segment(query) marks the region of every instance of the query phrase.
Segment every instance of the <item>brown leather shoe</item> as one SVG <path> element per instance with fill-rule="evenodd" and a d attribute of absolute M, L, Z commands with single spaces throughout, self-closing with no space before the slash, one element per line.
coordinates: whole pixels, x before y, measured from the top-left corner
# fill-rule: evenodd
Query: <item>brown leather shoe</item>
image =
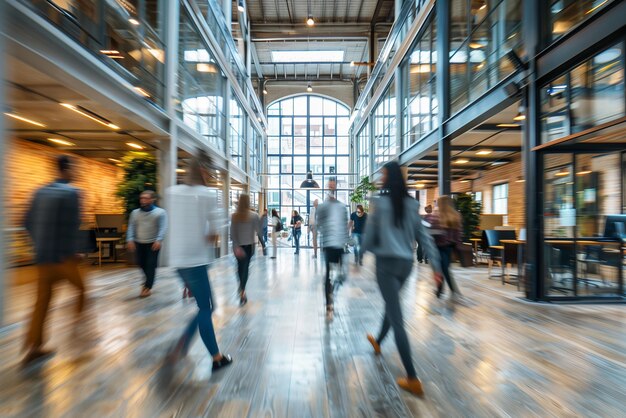
<path fill-rule="evenodd" d="M 30 366 L 40 360 L 46 359 L 55 355 L 57 353 L 53 350 L 34 349 L 29 351 L 25 357 L 22 361 L 22 367 L 26 368 Z"/>
<path fill-rule="evenodd" d="M 376 355 L 380 355 L 381 353 L 381 348 L 379 344 L 375 338 L 370 334 L 368 334 L 367 337 L 368 340 L 372 346 Z"/>
<path fill-rule="evenodd" d="M 421 382 L 418 378 L 398 378 L 397 383 L 399 387 L 410 393 L 411 393 L 417 396 L 423 396 L 424 393 Z"/>

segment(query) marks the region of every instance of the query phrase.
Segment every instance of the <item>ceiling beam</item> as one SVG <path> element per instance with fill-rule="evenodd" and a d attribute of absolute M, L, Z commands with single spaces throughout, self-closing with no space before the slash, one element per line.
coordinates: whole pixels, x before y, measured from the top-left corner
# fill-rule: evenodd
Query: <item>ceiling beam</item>
<path fill-rule="evenodd" d="M 521 152 L 522 148 L 521 146 L 500 146 L 478 145 L 469 145 L 465 146 L 461 145 L 452 145 L 451 148 L 452 151 L 468 151 L 473 152 L 478 151 L 482 149 L 488 149 L 494 152 Z"/>

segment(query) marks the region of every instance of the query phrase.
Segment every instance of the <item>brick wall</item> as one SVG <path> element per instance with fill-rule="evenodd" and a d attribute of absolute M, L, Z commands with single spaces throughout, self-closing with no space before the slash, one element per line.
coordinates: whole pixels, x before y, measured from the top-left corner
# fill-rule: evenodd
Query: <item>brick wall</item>
<path fill-rule="evenodd" d="M 24 216 L 35 190 L 54 179 L 56 174 L 55 158 L 64 153 L 52 147 L 45 146 L 17 139 L 10 139 L 8 143 L 7 152 L 4 158 L 5 168 L 5 198 L 6 228 L 9 228 L 9 262 L 14 265 L 30 262 L 30 245 L 23 231 L 18 231 L 22 226 Z M 94 226 L 95 220 L 94 213 L 123 213 L 123 207 L 121 201 L 115 197 L 116 187 L 123 178 L 123 171 L 114 165 L 101 163 L 75 155 L 74 160 L 76 164 L 75 179 L 74 185 L 82 190 L 82 200 L 83 228 L 90 228 Z"/>
<path fill-rule="evenodd" d="M 494 185 L 508 182 L 509 186 L 508 203 L 508 225 L 514 226 L 518 229 L 525 228 L 525 183 L 517 183 L 516 181 L 523 174 L 523 170 L 521 161 L 519 159 L 503 166 L 484 171 L 479 175 L 468 176 L 473 178 L 480 177 L 468 183 L 462 183 L 459 181 L 452 182 L 451 189 L 453 193 L 474 192 L 482 192 L 483 196 L 483 213 L 492 213 L 492 190 Z M 428 204 L 433 204 L 434 200 L 439 196 L 438 187 L 427 189 L 421 193 L 426 195 L 426 202 L 420 202 L 422 207 Z"/>

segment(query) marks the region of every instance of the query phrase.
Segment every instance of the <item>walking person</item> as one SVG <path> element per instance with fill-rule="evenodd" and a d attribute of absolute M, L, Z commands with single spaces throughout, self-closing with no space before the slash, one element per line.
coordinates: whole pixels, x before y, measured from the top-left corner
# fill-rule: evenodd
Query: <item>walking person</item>
<path fill-rule="evenodd" d="M 337 200 L 335 196 L 336 184 L 336 180 L 332 177 L 327 184 L 330 191 L 324 203 L 320 204 L 317 210 L 317 225 L 322 238 L 322 245 L 325 261 L 325 293 L 326 309 L 327 315 L 332 315 L 334 310 L 333 291 L 333 287 L 330 281 L 330 268 L 332 263 L 341 266 L 343 256 L 348 238 L 347 228 L 348 222 L 347 210 L 345 205 Z"/>
<path fill-rule="evenodd" d="M 364 250 L 373 252 L 376 257 L 376 274 L 379 287 L 385 303 L 385 315 L 378 338 L 368 335 L 367 337 L 377 355 L 381 353 L 380 345 L 391 328 L 393 328 L 396 344 L 408 377 L 397 379 L 398 386 L 418 396 L 423 393 L 422 386 L 412 362 L 410 345 L 405 329 L 400 303 L 400 291 L 410 274 L 413 266 L 413 246 L 418 239 L 424 244 L 425 250 L 431 261 L 431 266 L 435 272 L 435 281 L 441 281 L 441 272 L 439 258 L 433 239 L 422 223 L 418 212 L 419 203 L 408 195 L 406 184 L 399 165 L 395 162 L 388 162 L 382 168 L 383 194 L 373 201 L 369 219 L 366 226 L 363 244 Z"/>
<path fill-rule="evenodd" d="M 127 249 L 132 252 L 136 253 L 137 261 L 146 278 L 139 297 L 146 297 L 150 296 L 154 282 L 160 249 L 167 229 L 167 215 L 165 210 L 159 207 L 155 206 L 156 196 L 154 191 L 146 190 L 140 194 L 140 207 L 131 212 L 128 223 L 127 238 Z"/>
<path fill-rule="evenodd" d="M 170 238 L 168 248 L 170 265 L 176 269 L 183 282 L 193 294 L 199 309 L 198 314 L 191 319 L 182 335 L 168 357 L 173 362 L 186 355 L 196 330 L 199 330 L 202 341 L 212 357 L 213 363 L 212 368 L 214 372 L 232 363 L 232 358 L 221 353 L 218 347 L 212 320 L 213 300 L 207 268 L 211 260 L 212 246 L 217 240 L 221 231 L 225 226 L 225 221 L 219 210 L 216 191 L 205 186 L 212 167 L 211 160 L 204 152 L 198 150 L 198 155 L 191 159 L 185 183 L 168 188 L 166 192 L 170 216 Z"/>
<path fill-rule="evenodd" d="M 423 251 L 424 246 L 420 243 L 418 241 L 417 252 L 417 259 L 419 263 L 424 263 L 428 264 L 428 258 L 424 253 L 424 249 Z M 425 222 L 430 224 L 433 210 L 431 205 L 427 205 L 424 209 L 426 213 L 426 215 L 422 218 Z"/>
<path fill-rule="evenodd" d="M 440 255 L 442 272 L 452 294 L 451 301 L 458 301 L 460 297 L 460 293 L 457 285 L 449 270 L 452 253 L 456 246 L 462 242 L 462 218 L 460 213 L 455 209 L 453 200 L 448 196 L 444 195 L 439 197 L 437 201 L 438 211 L 428 218 L 431 225 L 431 232 Z M 436 293 L 437 298 L 441 298 L 444 290 L 444 281 L 438 282 Z"/>
<path fill-rule="evenodd" d="M 349 228 L 354 242 L 354 246 L 355 264 L 362 265 L 363 254 L 361 250 L 362 236 L 366 223 L 367 219 L 367 215 L 364 210 L 363 206 L 359 204 L 355 212 L 353 212 L 350 216 Z"/>
<path fill-rule="evenodd" d="M 318 247 L 318 233 L 316 217 L 317 217 L 317 210 L 319 202 L 318 199 L 315 199 L 309 215 L 309 228 L 311 232 L 312 236 L 312 243 L 314 254 L 312 259 L 317 259 Z"/>
<path fill-rule="evenodd" d="M 236 212 L 232 215 L 230 233 L 233 246 L 233 251 L 237 259 L 239 283 L 239 290 L 240 306 L 247 304 L 246 287 L 249 275 L 249 269 L 250 261 L 254 253 L 255 238 L 260 234 L 260 221 L 258 215 L 250 209 L 250 197 L 246 194 L 241 194 L 239 198 Z"/>
<path fill-rule="evenodd" d="M 74 177 L 74 165 L 70 157 L 63 155 L 56 160 L 58 176 L 56 180 L 36 191 L 25 218 L 25 227 L 33 242 L 38 275 L 37 284 L 37 296 L 29 328 L 26 335 L 24 347 L 28 352 L 23 360 L 23 366 L 29 366 L 37 360 L 52 355 L 54 351 L 44 349 L 44 329 L 55 282 L 65 279 L 77 289 L 76 312 L 78 318 L 82 315 L 85 304 L 85 288 L 83 278 L 78 267 L 79 231 L 81 217 L 79 189 L 70 185 Z"/>
<path fill-rule="evenodd" d="M 291 219 L 292 233 L 295 245 L 295 250 L 294 254 L 299 254 L 300 246 L 301 229 L 303 221 L 303 219 L 296 210 L 293 210 Z"/>
<path fill-rule="evenodd" d="M 268 224 L 268 212 L 265 208 L 260 219 L 261 224 L 261 229 L 258 235 L 260 243 L 262 247 L 263 255 L 266 256 L 267 254 L 267 246 Z"/>
<path fill-rule="evenodd" d="M 280 219 L 279 215 L 276 209 L 272 209 L 272 247 L 272 254 L 271 259 L 276 259 L 277 253 L 277 243 L 278 235 L 282 230 L 282 223 Z"/>

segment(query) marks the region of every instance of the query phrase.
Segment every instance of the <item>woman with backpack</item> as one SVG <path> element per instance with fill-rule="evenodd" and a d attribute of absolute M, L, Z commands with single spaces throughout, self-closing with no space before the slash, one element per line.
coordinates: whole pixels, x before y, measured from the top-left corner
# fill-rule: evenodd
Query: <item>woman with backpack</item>
<path fill-rule="evenodd" d="M 272 244 L 273 250 L 272 254 L 271 259 L 276 259 L 277 253 L 277 242 L 278 234 L 282 231 L 283 227 L 278 213 L 276 209 L 272 209 Z"/>

